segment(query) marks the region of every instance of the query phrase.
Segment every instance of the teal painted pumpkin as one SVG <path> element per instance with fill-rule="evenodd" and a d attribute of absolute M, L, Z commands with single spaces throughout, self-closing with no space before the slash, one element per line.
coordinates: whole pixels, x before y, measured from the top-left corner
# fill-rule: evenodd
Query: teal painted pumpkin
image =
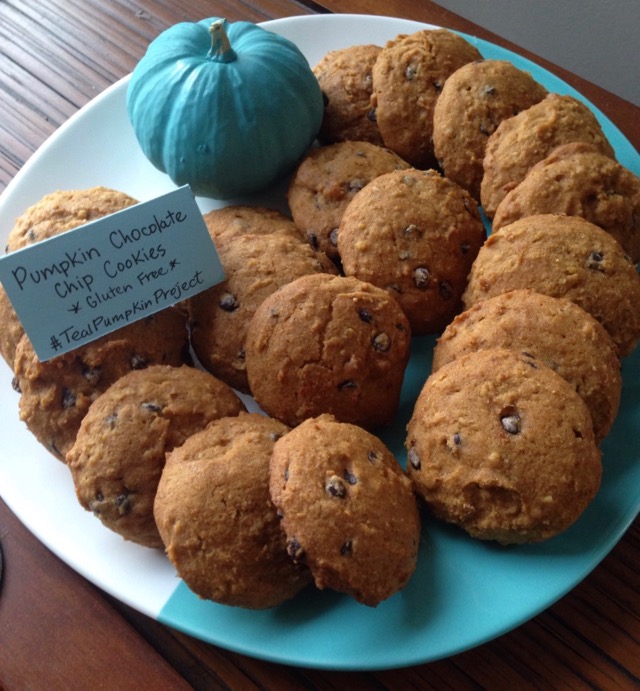
<path fill-rule="evenodd" d="M 309 147 L 319 131 L 323 114 L 323 101 L 319 85 L 305 57 L 291 41 L 251 23 L 239 22 L 227 24 L 226 20 L 213 18 L 194 23 L 180 23 L 163 32 L 150 44 L 146 53 L 132 73 L 127 90 L 127 111 L 137 138 L 146 157 L 178 185 L 189 184 L 196 195 L 224 199 L 250 194 L 264 189 L 291 171 Z"/>

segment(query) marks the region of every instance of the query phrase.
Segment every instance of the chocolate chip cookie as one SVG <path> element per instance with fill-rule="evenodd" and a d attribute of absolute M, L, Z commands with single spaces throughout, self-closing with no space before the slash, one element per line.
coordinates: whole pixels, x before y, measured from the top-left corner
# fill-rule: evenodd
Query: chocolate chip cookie
<path fill-rule="evenodd" d="M 595 441 L 588 407 L 572 386 L 540 361 L 512 350 L 488 349 L 469 353 L 444 365 L 428 378 L 418 398 L 407 430 L 408 470 L 418 493 L 436 517 L 459 526 L 475 538 L 510 544 L 546 540 L 565 530 L 578 519 L 598 491 L 602 472 L 600 452 Z"/>
<path fill-rule="evenodd" d="M 273 607 L 294 596 L 312 580 L 307 568 L 295 564 L 287 553 L 285 537 L 269 492 L 269 465 L 275 441 L 289 430 L 282 423 L 259 414 L 245 414 L 220 419 L 194 435 L 168 455 L 156 495 L 154 513 L 169 558 L 188 587 L 199 596 L 226 605 L 257 609 Z"/>
<path fill-rule="evenodd" d="M 280 515 L 289 553 L 294 560 L 310 569 L 317 587 L 334 589 L 348 594 L 365 605 L 375 606 L 402 588 L 415 571 L 420 533 L 420 516 L 411 483 L 391 453 L 379 439 L 357 426 L 338 422 L 330 414 L 306 421 L 276 442 L 270 466 L 270 494 Z"/>
<path fill-rule="evenodd" d="M 267 297 L 256 311 L 249 324 L 246 342 L 246 364 L 250 389 L 259 405 L 270 415 L 292 426 L 323 413 L 330 413 L 340 420 L 372 428 L 390 423 L 396 414 L 405 369 L 409 355 L 411 333 L 408 321 L 397 302 L 386 291 L 357 279 L 318 273 L 298 278 Z"/>
<path fill-rule="evenodd" d="M 155 365 L 142 370 L 135 370 L 123 376 L 93 401 L 83 419 L 74 443 L 66 456 L 80 504 L 98 517 L 105 526 L 128 540 L 150 547 L 163 547 L 153 515 L 153 503 L 167 453 L 215 419 L 237 415 L 246 408 L 230 387 L 204 371 L 186 366 Z"/>
<path fill-rule="evenodd" d="M 342 218 L 338 236 L 338 247 L 345 274 L 384 288 L 397 299 L 410 321 L 413 334 L 435 333 L 442 329 L 460 309 L 460 299 L 465 287 L 469 270 L 485 238 L 485 231 L 475 203 L 467 191 L 435 172 L 411 169 L 386 174 L 377 178 L 363 189 L 348 206 Z"/>

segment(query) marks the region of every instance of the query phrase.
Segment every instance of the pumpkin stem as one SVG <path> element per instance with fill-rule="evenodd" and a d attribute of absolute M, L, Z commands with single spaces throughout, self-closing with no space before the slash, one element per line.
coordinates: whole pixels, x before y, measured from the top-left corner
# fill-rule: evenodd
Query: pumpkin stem
<path fill-rule="evenodd" d="M 219 62 L 233 62 L 238 57 L 232 48 L 226 32 L 227 19 L 218 19 L 211 24 L 209 31 L 211 38 L 211 47 L 208 53 L 208 57 L 213 60 Z"/>

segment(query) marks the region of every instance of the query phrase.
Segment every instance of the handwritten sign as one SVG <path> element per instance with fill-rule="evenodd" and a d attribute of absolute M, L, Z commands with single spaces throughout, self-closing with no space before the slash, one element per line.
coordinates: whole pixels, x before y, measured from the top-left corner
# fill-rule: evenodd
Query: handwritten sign
<path fill-rule="evenodd" d="M 143 202 L 0 258 L 0 280 L 41 361 L 45 361 L 188 298 L 222 281 L 224 273 L 216 250 L 190 188 L 186 186 L 147 202 Z"/>

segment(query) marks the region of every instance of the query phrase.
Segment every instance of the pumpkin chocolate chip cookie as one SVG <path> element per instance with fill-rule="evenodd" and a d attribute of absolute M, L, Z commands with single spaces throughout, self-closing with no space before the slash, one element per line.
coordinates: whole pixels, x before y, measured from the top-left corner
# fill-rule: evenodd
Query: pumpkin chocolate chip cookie
<path fill-rule="evenodd" d="M 503 120 L 509 118 L 545 98 L 547 90 L 532 78 L 531 74 L 517 68 L 511 62 L 500 60 L 484 60 L 471 62 L 461 67 L 448 77 L 435 104 L 433 122 L 433 139 L 435 155 L 444 175 L 469 191 L 476 201 L 480 199 L 480 186 L 483 175 L 483 162 L 487 140 Z"/>
<path fill-rule="evenodd" d="M 379 145 L 383 144 L 371 105 L 372 83 L 372 68 L 382 48 L 373 44 L 362 44 L 348 47 L 328 52 L 313 68 L 324 97 L 324 114 L 319 136 L 321 141 L 328 144 L 343 141 L 366 141 Z"/>
<path fill-rule="evenodd" d="M 305 421 L 275 443 L 270 468 L 270 494 L 280 515 L 289 553 L 293 559 L 309 568 L 318 587 L 332 589 L 349 594 L 365 605 L 375 606 L 402 588 L 415 571 L 420 534 L 420 519 L 416 501 L 410 481 L 391 453 L 379 439 L 357 426 L 338 422 L 329 414 Z"/>
<path fill-rule="evenodd" d="M 274 607 L 291 598 L 313 581 L 307 568 L 294 563 L 287 553 L 286 542 L 269 490 L 269 466 L 274 444 L 289 430 L 284 424 L 260 414 L 241 413 L 238 417 L 221 418 L 188 439 L 168 455 L 155 498 L 154 515 L 169 558 L 188 587 L 199 596 L 226 605 L 257 609 Z"/>
<path fill-rule="evenodd" d="M 485 232 L 476 204 L 467 191 L 435 172 L 412 170 L 390 172 L 377 178 L 359 193 L 348 206 L 342 218 L 338 235 L 338 246 L 345 274 L 373 284 L 388 291 L 397 299 L 409 319 L 413 334 L 434 333 L 444 328 L 461 307 L 460 299 L 466 285 L 468 272 L 485 238 Z"/>
<path fill-rule="evenodd" d="M 436 517 L 459 526 L 473 537 L 508 544 L 542 541 L 565 530 L 577 520 L 594 497 L 600 485 L 602 469 L 601 456 L 594 437 L 589 410 L 582 399 L 568 382 L 541 362 L 525 354 L 503 349 L 487 349 L 466 354 L 444 365 L 428 378 L 418 398 L 407 430 L 408 470 L 418 493 Z"/>
<path fill-rule="evenodd" d="M 373 83 L 372 104 L 379 130 L 385 145 L 417 168 L 433 167 L 436 163 L 433 148 L 433 117 L 435 104 L 447 78 L 463 65 L 482 58 L 480 52 L 470 43 L 458 34 L 444 29 L 427 29 L 407 35 L 400 35 L 386 44 L 375 62 L 372 73 Z"/>
<path fill-rule="evenodd" d="M 213 421 L 222 417 L 238 415 L 245 407 L 232 389 L 208 373 L 188 366 L 176 367 L 158 365 L 128 373 L 120 378 L 92 403 L 83 419 L 74 444 L 65 457 L 71 472 L 79 502 L 85 509 L 93 512 L 105 526 L 128 540 L 150 547 L 162 547 L 162 543 L 153 516 L 154 498 L 165 461 L 165 454 Z"/>
<path fill-rule="evenodd" d="M 270 415 L 292 426 L 323 413 L 331 413 L 338 419 L 371 428 L 390 423 L 396 414 L 405 369 L 409 355 L 411 333 L 408 321 L 397 302 L 386 291 L 354 278 L 315 274 L 298 278 L 267 297 L 256 311 L 247 329 L 246 352 L 247 375 L 251 391 L 258 404 Z"/>

